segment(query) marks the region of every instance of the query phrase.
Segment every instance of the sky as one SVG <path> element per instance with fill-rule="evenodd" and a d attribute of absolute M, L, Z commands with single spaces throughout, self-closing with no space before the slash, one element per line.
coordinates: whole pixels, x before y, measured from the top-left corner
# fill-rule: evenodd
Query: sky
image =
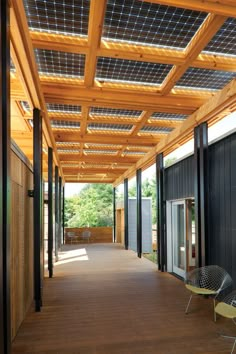
<path fill-rule="evenodd" d="M 223 136 L 232 133 L 236 131 L 236 111 L 212 126 L 208 130 L 208 142 L 211 143 Z M 189 154 L 193 153 L 194 147 L 193 138 L 191 140 L 166 156 L 165 156 L 164 160 L 175 157 L 175 158 L 179 159 Z M 80 191 L 85 185 L 84 183 L 66 183 L 65 188 L 65 197 L 70 197 L 79 193 Z M 155 165 L 142 172 L 142 178 L 144 179 L 150 177 L 152 177 L 155 172 Z M 129 184 L 132 184 L 133 179 L 131 179 Z"/>

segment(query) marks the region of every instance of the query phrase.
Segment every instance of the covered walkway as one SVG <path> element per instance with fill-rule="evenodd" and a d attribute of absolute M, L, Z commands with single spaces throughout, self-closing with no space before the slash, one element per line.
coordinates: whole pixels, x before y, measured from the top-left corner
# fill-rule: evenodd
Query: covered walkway
<path fill-rule="evenodd" d="M 88 245 L 64 246 L 60 256 L 60 260 L 55 266 L 55 275 L 53 279 L 46 279 L 44 286 L 44 305 L 40 313 L 30 312 L 23 323 L 13 344 L 12 353 L 97 354 L 126 354 L 170 353 L 174 354 L 209 353 L 229 353 L 231 346 L 231 342 L 220 339 L 217 333 L 222 330 L 231 332 L 235 329 L 230 322 L 220 318 L 215 325 L 213 321 L 212 304 L 209 300 L 201 298 L 194 298 L 191 314 L 185 315 L 184 310 L 188 297 L 188 293 L 185 289 L 182 282 L 171 275 L 158 272 L 155 264 L 145 259 L 138 259 L 135 253 L 123 250 L 119 244 L 88 244 Z"/>

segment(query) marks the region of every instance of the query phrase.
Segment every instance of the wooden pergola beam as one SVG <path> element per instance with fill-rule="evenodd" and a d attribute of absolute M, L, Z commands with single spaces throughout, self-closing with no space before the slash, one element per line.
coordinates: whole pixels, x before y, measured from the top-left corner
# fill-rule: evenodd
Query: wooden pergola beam
<path fill-rule="evenodd" d="M 91 163 L 92 162 L 96 163 L 100 157 L 98 156 L 100 155 L 92 155 L 94 156 L 88 155 L 84 156 L 86 155 L 81 156 L 78 154 L 59 154 L 60 160 L 62 162 L 69 162 L 67 161 L 76 162 L 87 162 Z M 108 155 L 104 156 L 103 154 L 102 158 L 102 162 L 105 163 L 114 163 L 131 164 L 136 163 L 138 159 L 137 157 L 120 157 Z"/>
<path fill-rule="evenodd" d="M 109 42 L 102 40 L 100 48 L 97 49 L 97 57 L 106 57 L 154 63 L 160 63 L 174 65 L 183 65 L 185 61 L 186 55 L 184 51 L 179 51 L 172 49 L 167 49 L 137 45 L 113 42 Z M 83 54 L 88 55 L 88 39 L 51 34 L 39 32 L 30 32 L 33 45 L 36 48 L 52 50 L 58 50 L 70 53 Z M 228 57 L 206 53 L 200 53 L 192 62 L 191 67 L 204 68 L 212 70 L 223 70 L 236 72 L 236 59 L 233 57 Z"/>
<path fill-rule="evenodd" d="M 148 120 L 154 112 L 152 111 L 144 111 L 141 116 L 140 121 L 136 126 L 132 129 L 131 136 L 136 136 L 137 134 L 140 130 L 147 122 Z"/>
<path fill-rule="evenodd" d="M 164 81 L 161 86 L 161 93 L 164 95 L 168 94 L 175 85 L 187 70 L 191 64 L 197 57 L 206 46 L 207 44 L 215 34 L 222 26 L 227 18 L 225 17 L 213 14 L 209 14 L 208 16 L 194 36 L 190 42 L 186 50 L 186 54 L 185 63 L 180 66 L 174 66 Z"/>
<path fill-rule="evenodd" d="M 84 83 L 87 88 L 93 86 L 96 69 L 97 57 L 97 49 L 99 48 L 102 34 L 103 23 L 105 14 L 106 4 L 106 0 L 91 0 L 90 3 L 89 25 L 88 30 L 88 53 L 86 54 L 85 71 Z"/>
<path fill-rule="evenodd" d="M 173 147 L 185 137 L 190 136 L 193 132 L 194 127 L 200 124 L 200 123 L 217 119 L 218 116 L 222 116 L 222 115 L 225 110 L 227 114 L 231 108 L 235 106 L 236 102 L 236 79 L 234 79 L 219 92 L 207 102 L 202 106 L 194 113 L 179 127 L 170 133 L 164 138 L 142 158 L 133 166 L 129 169 L 121 176 L 114 182 L 114 186 L 116 186 L 123 182 L 124 178 L 129 178 L 135 174 L 137 169 L 143 168 L 148 165 L 154 162 L 156 154 L 164 152 L 171 149 Z"/>
<path fill-rule="evenodd" d="M 145 1 L 158 4 L 177 7 L 184 8 L 196 11 L 200 11 L 205 12 L 212 13 L 223 16 L 232 17 L 236 17 L 236 9 L 234 0 L 190 0 L 145 0 Z M 144 0 L 140 0 L 138 1 L 142 1 Z"/>

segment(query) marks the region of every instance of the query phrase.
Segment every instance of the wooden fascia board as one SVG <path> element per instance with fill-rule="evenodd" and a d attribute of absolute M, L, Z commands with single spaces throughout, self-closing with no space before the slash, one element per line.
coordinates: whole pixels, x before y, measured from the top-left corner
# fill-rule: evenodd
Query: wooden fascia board
<path fill-rule="evenodd" d="M 35 60 L 33 48 L 30 37 L 24 7 L 22 1 L 13 1 L 10 10 L 10 39 L 15 58 L 19 65 L 20 71 L 20 75 L 23 81 L 23 85 L 27 91 L 27 97 L 29 96 L 29 102 L 32 106 L 41 110 L 43 117 L 44 124 L 43 125 L 43 134 L 48 146 L 52 146 L 54 151 L 54 160 L 58 165 L 63 179 L 63 174 L 57 152 L 54 137 L 50 125 L 49 119 L 48 119 L 46 106 L 43 95 L 41 90 L 40 83 Z"/>
<path fill-rule="evenodd" d="M 164 81 L 161 86 L 161 93 L 164 95 L 168 94 L 178 81 L 183 75 L 187 70 L 191 64 L 197 57 L 206 46 L 207 44 L 215 34 L 222 26 L 227 18 L 225 17 L 213 14 L 209 14 L 208 16 L 194 36 L 190 42 L 185 52 L 186 56 L 184 65 L 178 66 L 174 66 Z"/>
<path fill-rule="evenodd" d="M 90 3 L 89 24 L 88 31 L 88 45 L 89 49 L 86 58 L 85 64 L 84 83 L 87 88 L 93 86 L 96 69 L 97 57 L 97 49 L 99 48 L 101 39 L 104 19 L 106 6 L 106 0 L 91 0 Z"/>
<path fill-rule="evenodd" d="M 169 149 L 180 141 L 186 136 L 192 134 L 194 127 L 202 123 L 202 122 L 206 122 L 217 117 L 217 115 L 222 113 L 224 110 L 228 110 L 230 106 L 234 105 L 236 102 L 236 79 L 234 79 L 219 92 L 202 106 L 194 113 L 180 126 L 170 133 L 164 138 L 142 158 L 132 167 L 128 170 L 114 182 L 114 186 L 116 186 L 123 182 L 124 179 L 134 175 L 137 169 L 141 168 L 145 166 L 155 159 L 156 154 L 163 152 Z"/>
<path fill-rule="evenodd" d="M 196 11 L 200 11 L 205 12 L 212 13 L 223 16 L 232 17 L 236 17 L 236 7 L 234 3 L 235 2 L 230 1 L 220 0 L 211 1 L 205 0 L 171 0 L 145 0 L 147 2 L 176 7 L 188 9 Z M 139 1 L 143 1 L 144 0 L 139 0 Z"/>

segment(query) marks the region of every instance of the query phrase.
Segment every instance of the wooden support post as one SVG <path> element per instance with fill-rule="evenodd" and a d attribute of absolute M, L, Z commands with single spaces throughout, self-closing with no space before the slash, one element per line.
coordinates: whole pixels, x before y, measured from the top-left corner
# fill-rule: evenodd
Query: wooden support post
<path fill-rule="evenodd" d="M 113 241 L 115 244 L 116 240 L 116 187 L 114 187 L 113 190 Z"/>
<path fill-rule="evenodd" d="M 10 223 L 10 49 L 9 26 L 9 14 L 8 1 L 1 1 L 0 6 L 0 14 L 1 18 L 0 31 L 0 58 L 1 64 L 0 73 L 1 82 L 0 109 L 0 353 L 9 354 L 11 351 L 11 329 L 10 306 Z"/>

